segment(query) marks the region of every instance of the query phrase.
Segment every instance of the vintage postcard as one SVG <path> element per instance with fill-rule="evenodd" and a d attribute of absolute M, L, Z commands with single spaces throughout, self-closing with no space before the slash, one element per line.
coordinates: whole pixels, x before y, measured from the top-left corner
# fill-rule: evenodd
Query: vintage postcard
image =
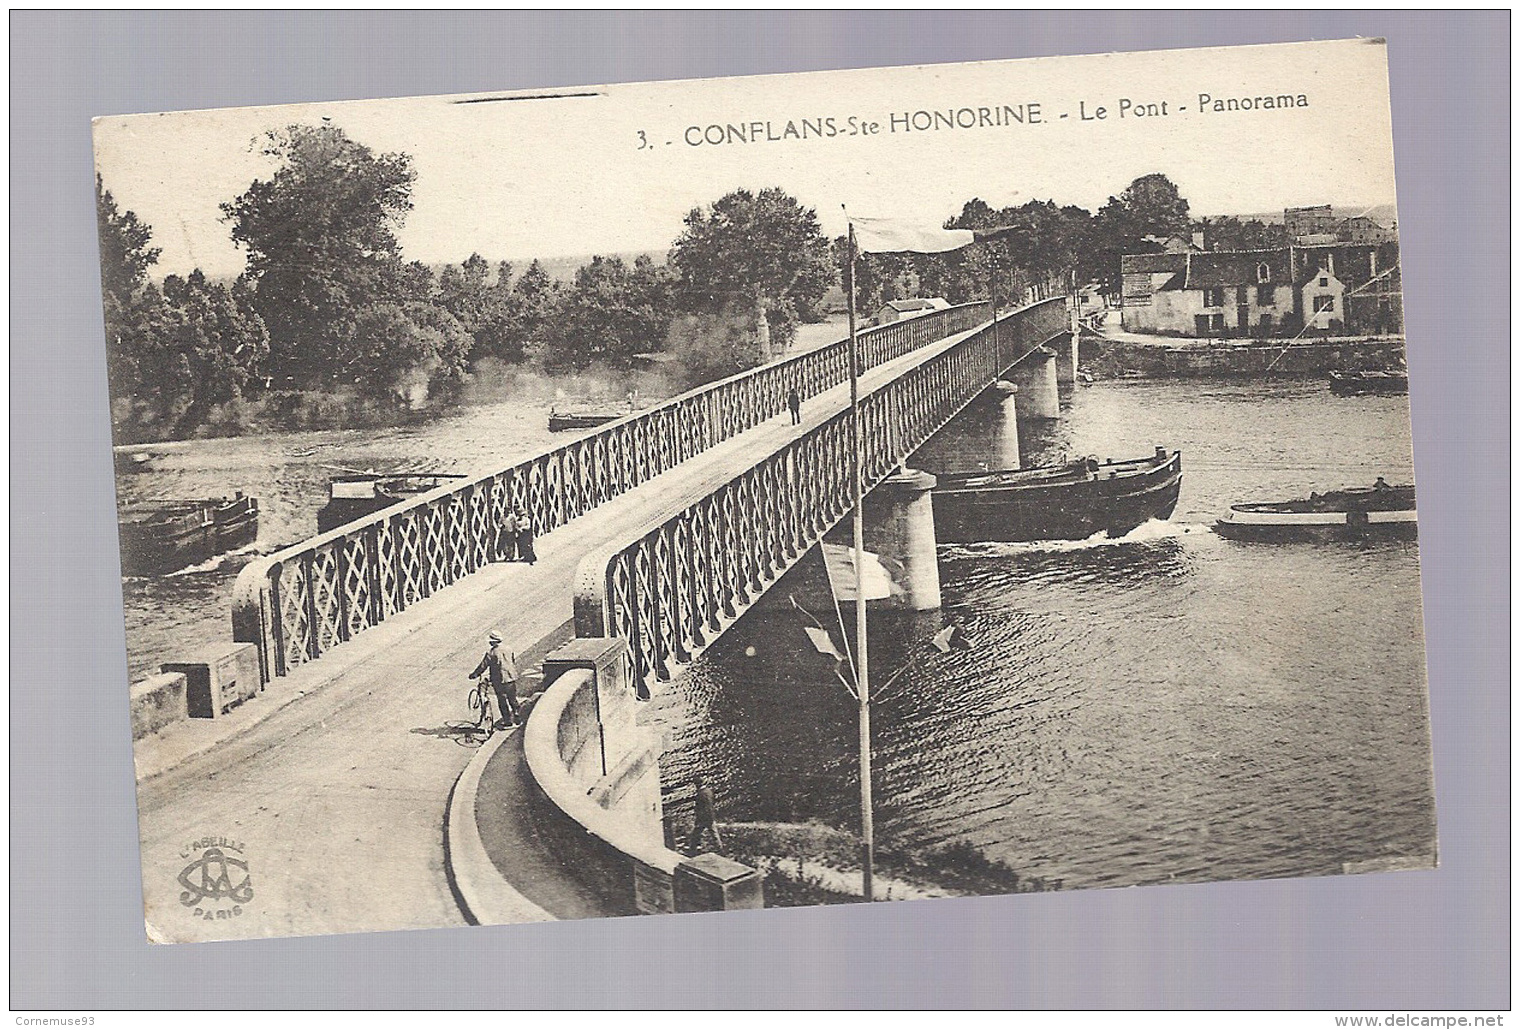
<path fill-rule="evenodd" d="M 147 936 L 178 942 L 1433 868 L 1437 852 L 1386 45 L 1353 40 L 110 117 L 94 124 L 98 205 Z"/>

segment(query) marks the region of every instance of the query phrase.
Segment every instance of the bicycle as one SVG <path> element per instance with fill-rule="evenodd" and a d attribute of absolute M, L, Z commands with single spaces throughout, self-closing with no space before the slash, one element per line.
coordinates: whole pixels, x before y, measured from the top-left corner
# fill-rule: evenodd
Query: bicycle
<path fill-rule="evenodd" d="M 483 677 L 480 680 L 473 682 L 468 695 L 468 704 L 475 729 L 483 734 L 483 739 L 488 740 L 494 731 L 496 721 L 492 715 L 492 689 L 487 679 Z"/>

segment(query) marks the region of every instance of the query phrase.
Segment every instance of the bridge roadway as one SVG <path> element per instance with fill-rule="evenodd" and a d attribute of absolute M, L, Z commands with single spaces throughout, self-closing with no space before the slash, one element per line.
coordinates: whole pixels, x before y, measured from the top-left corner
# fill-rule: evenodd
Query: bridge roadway
<path fill-rule="evenodd" d="M 445 866 L 444 820 L 451 789 L 476 751 L 462 740 L 467 681 L 491 629 L 498 629 L 527 670 L 572 633 L 573 584 L 581 558 L 616 538 L 635 536 L 849 407 L 847 382 L 806 401 L 799 428 L 784 413 L 712 448 L 539 539 L 536 564 L 491 564 L 324 655 L 270 681 L 264 693 L 221 720 L 194 720 L 171 727 L 139 755 L 139 812 L 145 908 L 150 937 L 168 942 L 439 927 L 465 923 Z M 204 837 L 224 837 L 241 847 L 255 895 L 237 914 L 208 919 L 181 902 L 181 873 L 197 854 L 188 845 Z M 559 882 L 525 885 L 534 902 L 558 918 L 598 914 L 603 909 L 563 871 Z M 974 335 L 974 330 L 945 338 L 868 371 L 862 378 L 862 393 Z M 523 855 L 524 869 L 551 881 L 559 867 L 552 854 Z M 531 831 L 505 837 L 532 846 Z"/>

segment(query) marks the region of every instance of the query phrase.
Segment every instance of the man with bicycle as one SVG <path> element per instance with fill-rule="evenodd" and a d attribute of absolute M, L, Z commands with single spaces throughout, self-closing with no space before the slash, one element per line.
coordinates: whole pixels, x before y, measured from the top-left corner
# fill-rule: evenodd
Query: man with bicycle
<path fill-rule="evenodd" d="M 489 647 L 480 662 L 470 676 L 473 681 L 486 674 L 497 697 L 500 720 L 496 723 L 497 728 L 517 725 L 519 718 L 516 693 L 517 670 L 515 666 L 515 656 L 501 648 L 502 638 L 498 632 L 492 631 L 488 638 Z"/>

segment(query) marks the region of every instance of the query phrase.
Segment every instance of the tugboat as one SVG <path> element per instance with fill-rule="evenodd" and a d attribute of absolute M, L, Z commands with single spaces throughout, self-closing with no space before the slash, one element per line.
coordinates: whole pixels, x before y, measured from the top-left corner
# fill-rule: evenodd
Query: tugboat
<path fill-rule="evenodd" d="M 1414 539 L 1417 535 L 1415 495 L 1413 485 L 1391 485 L 1379 476 L 1373 487 L 1311 493 L 1308 499 L 1237 504 L 1214 526 L 1219 535 L 1235 540 L 1280 542 L 1314 540 L 1357 540 L 1371 538 Z"/>
<path fill-rule="evenodd" d="M 166 574 L 206 560 L 216 555 L 250 545 L 256 539 L 258 527 L 258 503 L 256 498 L 245 497 L 240 490 L 233 498 L 158 502 L 125 509 L 118 520 L 123 574 L 129 576 L 150 576 Z"/>
<path fill-rule="evenodd" d="M 1158 446 L 1153 456 L 1117 461 L 1092 458 L 1023 470 L 938 475 L 933 500 L 936 535 L 940 542 L 1023 541 L 1084 539 L 1103 531 L 1111 537 L 1122 536 L 1148 520 L 1168 518 L 1176 507 L 1181 481 L 1181 454 Z"/>
<path fill-rule="evenodd" d="M 1351 372 L 1341 372 L 1333 371 L 1329 373 L 1329 385 L 1332 393 L 1339 396 L 1349 396 L 1369 394 L 1408 394 L 1408 372 L 1400 369 Z"/>
<path fill-rule="evenodd" d="M 464 477 L 456 474 L 349 472 L 332 478 L 329 484 L 329 501 L 317 514 L 318 533 L 325 533 L 354 520 L 433 490 L 450 480 Z"/>

